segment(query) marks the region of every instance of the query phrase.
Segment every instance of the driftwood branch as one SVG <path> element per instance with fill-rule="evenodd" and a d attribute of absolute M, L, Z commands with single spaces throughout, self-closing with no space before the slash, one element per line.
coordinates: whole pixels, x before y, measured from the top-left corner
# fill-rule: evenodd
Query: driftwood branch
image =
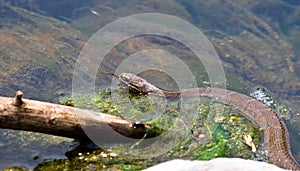
<path fill-rule="evenodd" d="M 140 124 L 134 122 L 123 118 L 107 114 L 90 111 L 72 107 L 26 99 L 22 99 L 23 92 L 17 91 L 15 98 L 3 97 L 0 96 L 0 128 L 9 129 L 31 131 L 66 137 L 84 141 L 89 140 L 91 135 L 100 138 L 102 142 L 114 142 L 123 139 L 118 137 L 142 138 L 147 133 L 148 125 Z M 89 133 L 87 137 L 86 131 Z"/>

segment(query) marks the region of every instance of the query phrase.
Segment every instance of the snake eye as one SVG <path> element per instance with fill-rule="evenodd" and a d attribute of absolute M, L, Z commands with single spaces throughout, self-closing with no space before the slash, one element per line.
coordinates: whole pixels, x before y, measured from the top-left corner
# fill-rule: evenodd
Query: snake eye
<path fill-rule="evenodd" d="M 136 122 L 132 124 L 132 127 L 136 129 L 139 128 L 143 128 L 144 130 L 145 126 L 144 124 L 139 122 Z"/>

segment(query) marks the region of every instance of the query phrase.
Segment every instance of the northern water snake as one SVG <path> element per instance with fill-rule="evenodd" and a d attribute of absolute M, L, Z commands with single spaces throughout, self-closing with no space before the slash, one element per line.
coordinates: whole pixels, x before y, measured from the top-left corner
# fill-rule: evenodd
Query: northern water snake
<path fill-rule="evenodd" d="M 253 98 L 243 94 L 236 92 L 224 89 L 204 87 L 188 89 L 184 89 L 179 91 L 168 91 L 160 89 L 156 87 L 144 79 L 136 75 L 129 73 L 123 73 L 120 75 L 110 74 L 117 77 L 120 81 L 124 83 L 132 89 L 144 94 L 160 94 L 164 96 L 168 99 L 174 99 L 182 97 L 193 97 L 197 96 L 213 98 L 223 101 L 243 112 L 243 115 L 255 122 L 260 126 L 263 131 L 264 142 L 263 146 L 265 150 L 268 150 L 270 158 L 269 159 L 270 162 L 282 168 L 291 170 L 300 171 L 300 166 L 294 158 L 291 153 L 289 140 L 289 136 L 287 128 L 285 124 L 278 114 L 272 109 L 265 104 Z"/>

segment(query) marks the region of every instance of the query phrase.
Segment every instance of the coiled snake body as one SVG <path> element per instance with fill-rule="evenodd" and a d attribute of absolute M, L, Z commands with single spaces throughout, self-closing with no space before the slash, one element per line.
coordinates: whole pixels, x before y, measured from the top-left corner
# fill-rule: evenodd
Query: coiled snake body
<path fill-rule="evenodd" d="M 293 157 L 291 153 L 289 139 L 289 135 L 286 127 L 282 119 L 269 107 L 263 103 L 251 97 L 233 91 L 215 88 L 203 87 L 198 88 L 186 89 L 179 91 L 168 91 L 160 89 L 156 87 L 144 79 L 140 77 L 130 73 L 124 73 L 118 76 L 114 74 L 110 74 L 116 76 L 119 80 L 127 85 L 132 89 L 144 94 L 162 94 L 168 99 L 174 99 L 182 97 L 195 97 L 197 96 L 213 98 L 223 101 L 243 112 L 246 117 L 256 122 L 260 126 L 263 131 L 264 143 L 264 149 L 269 151 L 270 158 L 270 162 L 282 168 L 291 170 L 300 171 L 300 166 Z"/>

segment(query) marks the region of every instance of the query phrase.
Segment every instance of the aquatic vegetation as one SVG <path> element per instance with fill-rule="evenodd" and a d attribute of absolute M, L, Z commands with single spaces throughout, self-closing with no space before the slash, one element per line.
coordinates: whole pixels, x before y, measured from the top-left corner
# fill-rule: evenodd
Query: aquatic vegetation
<path fill-rule="evenodd" d="M 165 108 L 160 115 L 155 115 L 155 117 L 147 117 L 146 123 L 154 127 L 161 128 L 162 132 L 172 129 L 183 129 L 182 132 L 186 132 L 185 136 L 170 150 L 168 152 L 152 157 L 150 161 L 146 159 L 141 155 L 145 152 L 141 149 L 139 158 L 136 160 L 136 154 L 131 154 L 127 151 L 125 156 L 122 146 L 118 147 L 114 147 L 107 151 L 100 149 L 93 150 L 85 153 L 77 152 L 73 155 L 69 156 L 69 159 L 64 159 L 45 162 L 39 165 L 36 170 L 59 169 L 80 169 L 95 170 L 100 169 L 115 170 L 119 169 L 124 170 L 140 170 L 160 162 L 176 158 L 180 158 L 202 160 L 207 160 L 218 157 L 238 157 L 257 160 L 261 160 L 260 156 L 251 151 L 251 147 L 246 144 L 243 139 L 244 134 L 250 135 L 259 151 L 263 151 L 260 145 L 260 130 L 250 121 L 243 116 L 240 112 L 221 102 L 211 100 L 206 98 L 196 99 L 191 98 L 181 106 L 179 101 L 171 101 L 166 104 Z M 78 100 L 67 98 L 61 100 L 62 103 L 72 104 L 77 107 L 88 107 L 91 109 L 124 117 L 124 115 L 134 119 L 142 119 L 142 114 L 153 112 L 158 105 L 154 103 L 152 98 L 144 95 L 134 94 L 129 94 L 121 90 L 104 90 L 95 95 L 78 96 Z M 186 123 L 187 129 L 182 128 L 174 125 L 175 120 L 182 119 L 192 116 L 191 122 Z M 116 101 L 112 95 L 127 100 L 121 101 Z M 141 144 L 144 141 L 140 140 Z M 197 112 L 193 114 L 190 112 Z"/>

